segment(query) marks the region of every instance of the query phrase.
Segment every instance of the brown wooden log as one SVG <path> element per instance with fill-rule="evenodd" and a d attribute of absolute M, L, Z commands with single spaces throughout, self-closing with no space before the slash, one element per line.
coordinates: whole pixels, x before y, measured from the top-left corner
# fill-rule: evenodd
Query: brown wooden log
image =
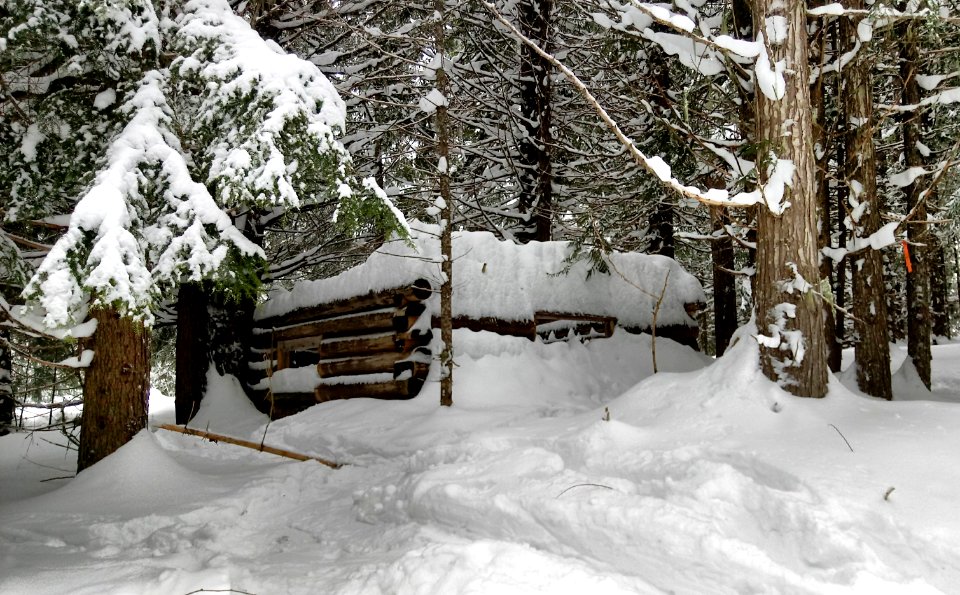
<path fill-rule="evenodd" d="M 272 370 L 270 370 L 271 374 L 274 370 L 279 370 L 284 369 L 290 367 L 290 352 L 283 348 L 278 347 L 276 353 L 276 367 Z"/>
<path fill-rule="evenodd" d="M 223 442 L 300 461 L 313 460 L 331 468 L 338 469 L 344 465 L 319 457 L 312 456 L 263 444 L 202 430 L 169 424 L 161 424 L 158 428 L 183 434 L 201 437 L 214 442 Z"/>
<path fill-rule="evenodd" d="M 316 346 L 319 356 L 326 359 L 341 357 L 373 355 L 374 354 L 392 352 L 396 353 L 400 335 L 393 333 L 367 337 L 352 337 L 332 340 L 326 339 L 318 342 Z"/>
<path fill-rule="evenodd" d="M 366 337 L 335 339 L 331 340 L 325 339 L 319 342 L 318 351 L 321 358 L 330 358 L 369 355 L 388 352 L 398 353 L 409 352 L 417 347 L 429 344 L 432 339 L 432 332 L 428 330 L 424 331 L 417 329 L 406 333 L 397 333 L 372 337 Z"/>
<path fill-rule="evenodd" d="M 355 375 L 392 372 L 397 361 L 407 356 L 407 354 L 392 352 L 388 352 L 371 355 L 367 357 L 358 357 L 328 361 L 322 361 L 317 364 L 318 373 L 322 378 Z"/>
<path fill-rule="evenodd" d="M 258 327 L 264 328 L 288 326 L 303 322 L 310 322 L 346 314 L 363 312 L 391 307 L 398 307 L 422 301 L 431 296 L 433 292 L 430 282 L 425 279 L 419 279 L 409 286 L 374 292 L 348 299 L 298 309 L 285 314 L 255 321 Z"/>
<path fill-rule="evenodd" d="M 397 378 L 406 372 L 410 372 L 410 378 L 415 378 L 423 380 L 427 377 L 431 365 L 429 361 L 403 361 L 395 363 L 394 367 L 394 377 Z"/>
<path fill-rule="evenodd" d="M 599 315 L 545 311 L 537 311 L 534 317 L 535 321 L 538 325 L 556 321 L 583 321 L 607 324 L 611 321 L 616 322 L 616 317 Z"/>
<path fill-rule="evenodd" d="M 308 351 L 316 349 L 326 338 L 320 335 L 294 339 L 290 339 L 277 341 L 277 349 L 293 352 L 298 351 Z"/>
<path fill-rule="evenodd" d="M 394 319 L 397 315 L 397 310 L 392 308 L 354 315 L 323 320 L 254 334 L 253 339 L 254 346 L 262 349 L 281 342 L 305 338 L 322 336 L 327 338 L 334 337 L 387 332 L 393 330 Z"/>
<path fill-rule="evenodd" d="M 434 291 L 431 283 L 426 279 L 421 278 L 416 280 L 413 284 L 400 293 L 403 304 L 424 301 L 433 295 Z M 401 305 L 399 302 L 397 305 Z"/>
<path fill-rule="evenodd" d="M 393 329 L 398 333 L 405 333 L 411 330 L 427 307 L 421 303 L 411 303 L 403 308 L 403 310 L 393 319 Z"/>
<path fill-rule="evenodd" d="M 504 320 L 491 317 L 469 318 L 460 316 L 453 318 L 453 329 L 468 329 L 474 331 L 488 331 L 503 335 L 523 337 L 532 340 L 536 337 L 536 326 L 533 320 L 522 320 L 516 321 Z M 434 316 L 431 321 L 432 328 L 440 328 L 440 317 Z"/>
<path fill-rule="evenodd" d="M 415 379 L 399 380 L 375 383 L 357 384 L 322 385 L 315 389 L 316 402 L 320 403 L 332 400 L 359 398 L 370 398 L 392 400 L 402 400 L 411 399 L 417 395 L 422 384 Z"/>
<path fill-rule="evenodd" d="M 261 411 L 269 416 L 273 420 L 279 419 L 299 413 L 316 404 L 313 392 L 304 392 L 302 393 L 285 393 L 265 394 L 262 406 L 257 406 Z"/>

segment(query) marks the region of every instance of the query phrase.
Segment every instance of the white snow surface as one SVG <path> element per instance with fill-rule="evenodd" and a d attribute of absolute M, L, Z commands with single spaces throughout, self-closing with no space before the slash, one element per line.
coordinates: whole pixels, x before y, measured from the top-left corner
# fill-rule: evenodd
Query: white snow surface
<path fill-rule="evenodd" d="M 659 256 L 630 253 L 610 254 L 611 274 L 594 273 L 588 277 L 589 262 L 577 261 L 563 274 L 572 248 L 568 242 L 534 242 L 524 245 L 501 241 L 490 232 L 453 232 L 453 316 L 494 317 L 504 320 L 532 320 L 536 311 L 615 316 L 622 326 L 650 326 L 655 306 L 666 281 L 666 293 L 657 318 L 657 325 L 695 324 L 683 308 L 685 303 L 705 301 L 705 295 L 697 280 L 671 259 Z M 441 286 L 439 227 L 412 221 L 410 241 L 399 239 L 386 242 L 364 263 L 333 278 L 298 283 L 291 291 L 279 290 L 257 309 L 256 318 L 261 319 L 286 313 L 298 308 L 361 295 L 374 291 L 403 287 L 420 278 L 426 278 L 437 291 Z M 427 300 L 432 312 L 439 312 L 439 294 Z"/>
<path fill-rule="evenodd" d="M 74 459 L 40 435 L 14 434 L 0 439 L 0 592 L 14 594 L 182 594 L 203 589 L 265 594 L 509 594 L 766 593 L 803 594 L 950 593 L 960 584 L 960 469 L 955 462 L 960 443 L 960 344 L 934 346 L 934 391 L 922 395 L 899 347 L 893 347 L 897 400 L 888 402 L 865 398 L 835 379 L 822 401 L 791 397 L 759 373 L 757 346 L 747 329 L 726 356 L 715 362 L 663 339 L 656 341 L 660 373 L 651 376 L 649 337 L 620 334 L 586 344 L 538 342 L 458 331 L 455 406 L 441 409 L 436 382 L 411 401 L 352 400 L 326 403 L 270 424 L 248 404 L 234 379 L 210 376 L 210 387 L 194 426 L 345 462 L 339 470 L 159 430 L 142 432 L 133 441 L 74 479 L 41 480 L 70 474 Z M 171 399 L 154 395 L 152 424 L 170 420 Z"/>
<path fill-rule="evenodd" d="M 757 43 L 761 45 L 763 49 L 758 54 L 755 66 L 755 71 L 756 81 L 762 93 L 769 99 L 773 101 L 777 101 L 783 98 L 786 92 L 786 82 L 784 77 L 784 73 L 786 69 L 786 62 L 783 60 L 778 61 L 771 65 L 768 54 L 764 45 L 764 38 L 763 33 L 759 33 Z"/>

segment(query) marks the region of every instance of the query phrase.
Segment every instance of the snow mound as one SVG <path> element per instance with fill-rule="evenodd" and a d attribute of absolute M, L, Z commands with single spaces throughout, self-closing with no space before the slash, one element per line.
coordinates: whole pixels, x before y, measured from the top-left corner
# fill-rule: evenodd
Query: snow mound
<path fill-rule="evenodd" d="M 376 401 L 361 399 L 326 402 L 298 414 L 272 422 L 269 432 L 271 442 L 306 453 L 327 456 L 332 452 L 342 453 L 338 460 L 356 461 L 357 457 L 387 456 L 411 452 L 486 428 L 502 427 L 533 419 L 557 419 L 588 412 L 596 417 L 595 409 L 652 374 L 652 338 L 646 334 L 636 335 L 617 330 L 612 337 L 581 343 L 577 341 L 549 343 L 460 329 L 454 331 L 455 364 L 455 407 L 440 409 L 438 373 L 435 369 L 419 395 L 411 401 Z M 663 338 L 655 340 L 660 371 L 681 372 L 700 369 L 712 360 L 684 345 Z"/>
<path fill-rule="evenodd" d="M 259 439 L 264 425 L 269 421 L 268 416 L 259 412 L 249 399 L 245 397 L 243 390 L 238 380 L 232 376 L 221 376 L 212 365 L 208 369 L 206 378 L 207 386 L 206 391 L 197 413 L 189 423 L 189 427 L 217 432 L 228 429 L 232 436 L 245 439 L 255 436 Z"/>
<path fill-rule="evenodd" d="M 0 507 L 0 593 L 185 593 L 201 589 L 290 594 L 437 595 L 521 593 L 835 594 L 952 592 L 960 581 L 960 521 L 956 514 L 960 412 L 955 403 L 931 401 L 880 401 L 856 395 L 833 379 L 826 399 L 793 398 L 760 374 L 754 329 L 743 329 L 727 354 L 706 367 L 709 358 L 665 340 L 657 340 L 658 374 L 652 374 L 650 337 L 616 333 L 610 340 L 549 344 L 458 330 L 453 408 L 441 408 L 435 382 L 410 402 L 363 399 L 326 403 L 270 424 L 267 442 L 349 463 L 337 471 L 312 462 L 299 463 L 173 433 L 144 434 L 55 492 Z M 206 414 L 224 433 L 237 435 L 263 423 L 260 414 L 242 408 L 242 397 L 233 381 L 213 379 Z M 935 345 L 937 391 L 958 387 L 960 350 Z M 13 464 L 15 457 L 0 457 L 0 466 Z"/>
<path fill-rule="evenodd" d="M 655 307 L 666 282 L 666 297 L 658 312 L 657 325 L 695 326 L 696 322 L 685 312 L 684 304 L 705 301 L 705 295 L 697 280 L 672 259 L 661 256 L 630 253 L 614 253 L 609 256 L 612 274 L 590 273 L 590 264 L 584 261 L 568 262 L 573 250 L 569 242 L 533 242 L 523 245 L 502 241 L 489 232 L 455 232 L 453 236 L 454 282 L 453 315 L 473 318 L 492 317 L 504 320 L 532 320 L 537 311 L 615 316 L 622 326 L 649 328 Z M 412 223 L 410 240 L 387 241 L 362 264 L 330 279 L 302 282 L 289 291 L 279 290 L 257 310 L 256 317 L 262 319 L 283 314 L 298 308 L 405 286 L 420 278 L 428 279 L 436 289 L 441 286 L 439 228 L 421 223 Z M 439 296 L 434 296 L 429 302 L 439 301 Z"/>
<path fill-rule="evenodd" d="M 143 430 L 113 454 L 79 474 L 76 479 L 56 493 L 57 498 L 74 500 L 79 508 L 95 508 L 109 502 L 115 513 L 130 509 L 141 511 L 162 508 L 181 498 L 184 490 L 192 490 L 191 485 L 202 486 L 205 482 L 205 476 L 194 472 L 174 460 L 169 451 L 161 447 L 154 435 L 148 430 Z"/>

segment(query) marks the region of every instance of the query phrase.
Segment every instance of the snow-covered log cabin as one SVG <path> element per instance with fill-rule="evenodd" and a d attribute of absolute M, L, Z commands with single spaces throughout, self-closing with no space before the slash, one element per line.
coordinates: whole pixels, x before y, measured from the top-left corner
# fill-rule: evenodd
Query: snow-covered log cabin
<path fill-rule="evenodd" d="M 418 223 L 411 226 L 409 239 L 388 240 L 360 265 L 331 278 L 297 283 L 292 290 L 277 290 L 257 309 L 247 389 L 257 407 L 275 417 L 282 417 L 327 400 L 360 397 L 407 399 L 415 397 L 429 376 L 435 353 L 439 353 L 441 259 L 438 227 Z M 522 245 L 500 240 L 488 232 L 458 232 L 453 234 L 453 328 L 524 337 L 532 341 L 585 340 L 612 336 L 613 332 L 651 333 L 697 348 L 698 326 L 694 316 L 706 299 L 699 282 L 671 258 L 633 253 L 612 253 L 606 259 L 610 274 L 591 272 L 590 262 L 570 259 L 573 248 L 568 242 L 533 242 Z"/>

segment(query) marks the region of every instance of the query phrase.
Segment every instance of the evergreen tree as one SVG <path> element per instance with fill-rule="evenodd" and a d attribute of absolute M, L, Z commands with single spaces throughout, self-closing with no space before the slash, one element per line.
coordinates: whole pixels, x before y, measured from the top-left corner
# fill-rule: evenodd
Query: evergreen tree
<path fill-rule="evenodd" d="M 348 153 L 337 139 L 345 124 L 345 108 L 334 88 L 315 67 L 263 40 L 222 0 L 193 0 L 155 5 L 145 0 L 36 1 L 5 5 L 3 78 L 11 89 L 24 89 L 22 95 L 6 97 L 22 121 L 5 118 L 2 133 L 18 150 L 9 155 L 1 178 L 12 200 L 5 210 L 8 220 L 59 211 L 70 213 L 69 225 L 27 284 L 25 294 L 36 314 L 50 327 L 76 325 L 90 313 L 100 320 L 94 362 L 87 376 L 86 397 L 101 393 L 120 402 L 90 399 L 85 405 L 86 435 L 114 433 L 104 443 L 81 442 L 80 467 L 89 466 L 119 446 L 144 424 L 148 360 L 145 347 L 161 295 L 185 281 L 213 283 L 223 295 L 248 298 L 256 294 L 265 265 L 263 248 L 245 234 L 247 223 L 266 214 L 302 208 L 316 201 L 337 201 L 340 225 L 353 226 L 370 215 L 388 222 L 393 213 L 373 181 L 356 181 Z M 39 124 L 45 111 L 57 116 L 59 127 L 48 130 Z M 54 157 L 73 151 L 65 171 Z"/>

